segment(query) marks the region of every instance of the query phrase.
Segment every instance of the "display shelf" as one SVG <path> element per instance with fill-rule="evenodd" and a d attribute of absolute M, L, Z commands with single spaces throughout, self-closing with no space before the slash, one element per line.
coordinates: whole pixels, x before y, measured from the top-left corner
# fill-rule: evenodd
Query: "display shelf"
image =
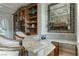
<path fill-rule="evenodd" d="M 37 4 L 35 3 L 31 3 L 33 4 L 28 4 L 30 5 L 20 7 L 13 15 L 14 17 L 13 16 L 14 20 L 14 32 L 19 31 L 21 31 L 28 35 L 29 33 L 29 35 L 33 35 L 37 34 Z"/>

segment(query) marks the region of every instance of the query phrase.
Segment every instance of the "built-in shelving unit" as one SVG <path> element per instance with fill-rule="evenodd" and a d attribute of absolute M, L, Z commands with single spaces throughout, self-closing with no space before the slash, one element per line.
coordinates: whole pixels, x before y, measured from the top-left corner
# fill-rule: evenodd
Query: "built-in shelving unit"
<path fill-rule="evenodd" d="M 27 6 L 27 19 L 28 17 L 27 22 L 27 28 L 26 26 L 27 31 L 26 34 L 28 34 L 32 35 L 37 34 L 37 4 L 31 4 Z"/>
<path fill-rule="evenodd" d="M 37 4 L 35 3 L 31 3 L 33 4 L 30 4 L 26 6 L 24 6 L 20 8 L 13 14 L 14 16 L 14 32 L 18 31 L 22 31 L 23 32 L 27 35 L 36 35 L 37 33 Z"/>

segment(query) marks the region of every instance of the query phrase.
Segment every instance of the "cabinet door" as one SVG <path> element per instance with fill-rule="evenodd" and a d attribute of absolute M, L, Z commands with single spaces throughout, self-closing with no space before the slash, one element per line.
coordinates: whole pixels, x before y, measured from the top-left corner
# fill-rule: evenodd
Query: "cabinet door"
<path fill-rule="evenodd" d="M 52 41 L 54 42 L 50 42 L 55 45 L 56 48 L 53 50 L 55 51 L 53 51 L 47 56 L 59 56 L 59 42 L 56 42 Z"/>
<path fill-rule="evenodd" d="M 54 50 L 54 56 L 59 56 L 59 42 L 54 42 L 53 40 L 52 44 L 54 44 L 56 48 Z"/>

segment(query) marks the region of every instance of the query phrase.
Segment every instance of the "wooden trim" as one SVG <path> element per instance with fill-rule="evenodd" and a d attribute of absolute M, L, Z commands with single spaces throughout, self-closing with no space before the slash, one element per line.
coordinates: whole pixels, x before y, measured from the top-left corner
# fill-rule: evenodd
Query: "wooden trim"
<path fill-rule="evenodd" d="M 78 56 L 78 49 L 76 44 L 75 47 L 75 56 Z"/>

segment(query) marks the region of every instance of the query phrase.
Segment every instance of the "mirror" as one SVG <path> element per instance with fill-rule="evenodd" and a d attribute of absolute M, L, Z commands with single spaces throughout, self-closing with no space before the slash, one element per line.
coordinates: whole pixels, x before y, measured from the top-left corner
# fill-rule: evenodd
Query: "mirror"
<path fill-rule="evenodd" d="M 74 24 L 75 20 L 74 22 L 75 18 L 75 15 L 74 17 L 75 11 L 75 4 L 73 3 L 54 3 L 49 5 L 48 6 L 48 32 L 60 32 L 62 33 L 66 32 L 64 33 L 68 32 L 66 33 L 74 32 Z"/>

